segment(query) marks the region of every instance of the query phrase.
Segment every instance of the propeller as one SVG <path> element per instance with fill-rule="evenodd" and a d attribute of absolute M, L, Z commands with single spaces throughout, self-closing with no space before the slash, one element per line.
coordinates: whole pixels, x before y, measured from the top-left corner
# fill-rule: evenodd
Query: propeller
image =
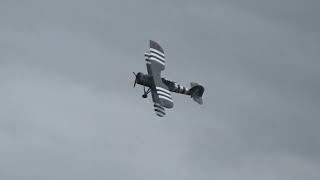
<path fill-rule="evenodd" d="M 137 75 L 134 71 L 133 73 L 135 76 L 134 86 L 132 87 L 135 87 L 137 82 Z"/>

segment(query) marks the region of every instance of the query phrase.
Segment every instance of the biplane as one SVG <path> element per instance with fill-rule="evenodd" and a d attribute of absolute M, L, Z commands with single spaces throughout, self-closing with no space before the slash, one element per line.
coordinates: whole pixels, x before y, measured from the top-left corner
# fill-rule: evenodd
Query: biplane
<path fill-rule="evenodd" d="M 149 93 L 151 92 L 153 103 L 154 101 L 154 110 L 157 116 L 161 117 L 165 116 L 165 108 L 169 109 L 174 107 L 173 99 L 171 93 L 172 92 L 182 94 L 190 96 L 194 101 L 200 104 L 203 104 L 202 96 L 204 92 L 204 87 L 197 83 L 191 82 L 191 89 L 187 88 L 175 82 L 166 79 L 161 77 L 161 73 L 165 68 L 165 64 L 166 60 L 164 50 L 157 42 L 150 40 L 149 43 L 149 47 L 148 51 L 144 54 L 146 62 L 147 74 L 141 72 L 137 73 L 133 72 L 135 76 L 134 87 L 138 84 L 143 86 L 143 93 L 142 97 L 147 98 Z M 146 87 L 148 88 L 146 91 Z"/>

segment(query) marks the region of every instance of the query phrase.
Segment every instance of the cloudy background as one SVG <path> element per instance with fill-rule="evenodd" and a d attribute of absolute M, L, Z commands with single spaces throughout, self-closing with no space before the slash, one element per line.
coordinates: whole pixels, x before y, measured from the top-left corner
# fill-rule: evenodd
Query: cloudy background
<path fill-rule="evenodd" d="M 156 1 L 141 0 L 137 1 L 69 0 L 0 0 L 0 180 L 52 180 L 123 179 L 216 180 L 265 180 L 302 179 L 315 180 L 320 178 L 320 98 L 319 94 L 320 44 L 320 1 L 276 0 L 266 0 Z M 143 56 L 150 39 L 156 40 L 164 47 L 167 57 L 166 77 L 189 87 L 190 80 L 205 85 L 204 105 L 199 106 L 189 98 L 174 94 L 175 108 L 167 111 L 167 116 L 161 119 L 154 115 L 151 100 L 141 99 L 142 87 L 132 89 L 133 81 L 132 71 L 146 72 Z"/>

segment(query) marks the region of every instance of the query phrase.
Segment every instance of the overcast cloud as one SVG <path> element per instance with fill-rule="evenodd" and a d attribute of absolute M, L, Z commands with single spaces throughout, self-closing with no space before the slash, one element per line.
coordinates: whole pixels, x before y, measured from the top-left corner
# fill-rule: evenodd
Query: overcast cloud
<path fill-rule="evenodd" d="M 43 0 L 0 0 L 0 179 L 6 180 L 117 179 L 155 179 L 186 180 L 190 179 L 245 180 L 287 180 L 300 179 L 316 180 L 320 179 L 320 111 L 320 80 L 320 41 L 319 2 L 310 0 L 260 0 L 168 1 L 147 1 L 57 0 L 53 1 Z M 163 47 L 167 56 L 165 76 L 186 86 L 192 81 L 205 85 L 204 104 L 200 107 L 188 97 L 174 94 L 175 108 L 168 111 L 166 118 L 160 119 L 154 114 L 151 100 L 141 99 L 142 87 L 132 88 L 134 78 L 131 71 L 146 72 L 143 55 L 148 46 L 148 39 L 158 41 Z"/>

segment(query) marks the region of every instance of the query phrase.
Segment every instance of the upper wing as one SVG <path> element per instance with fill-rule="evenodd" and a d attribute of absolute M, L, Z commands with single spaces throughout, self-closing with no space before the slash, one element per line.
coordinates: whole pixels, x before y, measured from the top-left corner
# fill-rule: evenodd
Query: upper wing
<path fill-rule="evenodd" d="M 163 107 L 168 108 L 172 108 L 173 106 L 173 102 L 171 94 L 167 87 L 162 81 L 161 77 L 161 73 L 165 68 L 165 57 L 164 52 L 162 48 L 159 44 L 154 41 L 150 40 L 150 46 L 149 50 L 146 54 L 145 52 L 145 56 L 147 63 L 147 68 L 148 74 L 152 76 L 153 78 L 154 86 L 152 92 L 153 101 L 159 104 Z"/>
<path fill-rule="evenodd" d="M 150 40 L 150 43 L 149 52 L 148 52 L 145 54 L 148 58 L 146 60 L 148 64 L 153 64 L 161 71 L 165 69 L 165 55 L 163 49 L 157 42 Z"/>

